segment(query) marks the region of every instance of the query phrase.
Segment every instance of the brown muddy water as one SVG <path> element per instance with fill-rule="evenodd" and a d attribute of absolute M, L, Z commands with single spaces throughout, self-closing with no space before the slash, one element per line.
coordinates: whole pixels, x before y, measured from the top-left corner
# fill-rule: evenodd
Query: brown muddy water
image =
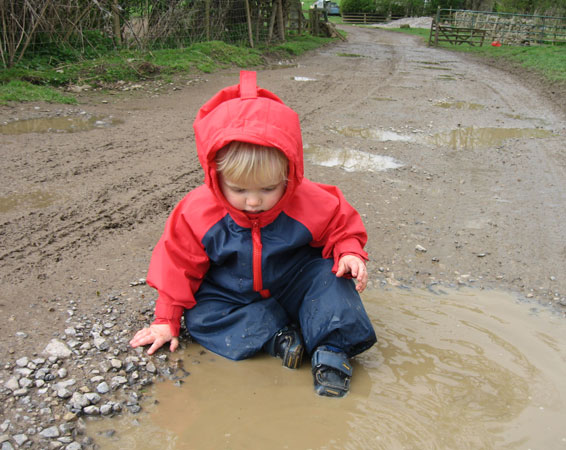
<path fill-rule="evenodd" d="M 156 384 L 151 390 L 143 413 L 108 419 L 89 420 L 87 430 L 103 449 L 135 448 L 140 449 L 481 449 L 566 449 L 566 430 L 564 426 L 566 403 L 566 320 L 550 310 L 501 292 L 473 290 L 439 292 L 394 289 L 366 291 L 363 298 L 379 338 L 378 345 L 355 358 L 351 392 L 343 400 L 319 397 L 313 393 L 309 362 L 296 371 L 283 368 L 278 359 L 262 356 L 239 362 L 228 361 L 192 344 L 182 354 L 189 375 L 179 387 L 172 380 Z"/>
<path fill-rule="evenodd" d="M 123 122 L 123 120 L 111 117 L 99 116 L 81 116 L 77 117 L 74 116 L 70 117 L 57 117 L 28 119 L 15 121 L 0 125 L 0 134 L 10 135 L 14 135 L 30 133 L 68 133 L 92 130 L 98 128 L 104 128 L 116 125 Z"/>

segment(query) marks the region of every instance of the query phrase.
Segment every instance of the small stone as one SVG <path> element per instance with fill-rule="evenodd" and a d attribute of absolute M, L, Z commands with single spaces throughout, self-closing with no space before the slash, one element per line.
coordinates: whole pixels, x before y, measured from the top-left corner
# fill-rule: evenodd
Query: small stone
<path fill-rule="evenodd" d="M 42 437 L 47 438 L 56 438 L 60 436 L 60 434 L 59 430 L 57 426 L 52 426 L 43 430 L 38 434 Z"/>
<path fill-rule="evenodd" d="M 150 373 L 154 373 L 156 372 L 156 368 L 155 365 L 151 362 L 149 362 L 146 366 L 146 370 Z"/>
<path fill-rule="evenodd" d="M 100 395 L 90 392 L 83 395 L 89 400 L 88 401 L 92 404 L 97 404 L 101 399 Z"/>
<path fill-rule="evenodd" d="M 20 388 L 19 382 L 19 378 L 15 376 L 14 376 L 4 383 L 4 386 L 12 391 L 14 391 Z"/>
<path fill-rule="evenodd" d="M 109 392 L 110 390 L 110 388 L 108 384 L 104 381 L 103 382 L 97 385 L 96 388 L 96 389 L 99 394 L 105 394 Z"/>
<path fill-rule="evenodd" d="M 33 381 L 28 378 L 22 378 L 19 380 L 19 384 L 21 388 L 26 388 L 30 387 L 33 383 Z"/>
<path fill-rule="evenodd" d="M 100 410 L 97 406 L 91 405 L 84 408 L 83 411 L 86 415 L 98 415 L 100 414 Z"/>
<path fill-rule="evenodd" d="M 75 441 L 74 441 L 65 447 L 65 450 L 81 450 L 82 448 L 81 444 Z"/>
<path fill-rule="evenodd" d="M 63 417 L 63 420 L 67 422 L 69 422 L 73 421 L 77 419 L 77 415 L 75 413 L 71 412 L 67 412 Z"/>
<path fill-rule="evenodd" d="M 112 378 L 111 383 L 112 388 L 115 389 L 121 385 L 127 383 L 127 378 L 126 378 L 122 376 L 117 376 Z"/>
<path fill-rule="evenodd" d="M 18 446 L 22 446 L 24 443 L 28 441 L 28 437 L 24 434 L 17 434 L 12 437 Z"/>
<path fill-rule="evenodd" d="M 118 359 L 112 359 L 110 362 L 111 366 L 115 369 L 119 369 L 118 370 L 122 368 L 122 362 Z"/>
<path fill-rule="evenodd" d="M 4 443 L 3 441 L 1 448 L 0 446 L 0 450 L 14 450 L 14 448 L 10 442 L 9 441 L 5 441 Z"/>
<path fill-rule="evenodd" d="M 113 407 L 111 403 L 106 403 L 108 404 L 105 404 L 100 407 L 100 411 L 101 415 L 108 415 L 112 413 L 112 411 Z"/>
<path fill-rule="evenodd" d="M 27 388 L 20 388 L 22 389 L 18 389 L 14 391 L 13 390 L 13 395 L 19 397 L 21 397 L 27 395 L 29 391 L 28 390 Z"/>
<path fill-rule="evenodd" d="M 16 360 L 16 365 L 20 367 L 25 367 L 28 365 L 29 361 L 29 360 L 27 357 L 23 357 Z"/>
<path fill-rule="evenodd" d="M 85 395 L 78 393 L 80 392 L 75 392 L 72 396 L 69 402 L 69 406 L 70 405 L 72 409 L 80 411 L 83 408 L 89 405 L 90 403 L 88 399 Z"/>
<path fill-rule="evenodd" d="M 44 353 L 52 357 L 63 358 L 67 358 L 71 356 L 72 352 L 66 344 L 61 341 L 56 339 L 52 339 L 49 343 L 44 350 Z"/>
<path fill-rule="evenodd" d="M 61 388 L 57 390 L 57 397 L 64 399 L 67 398 L 71 397 L 73 394 L 71 391 L 65 388 Z"/>
<path fill-rule="evenodd" d="M 94 344 L 97 349 L 101 351 L 105 351 L 109 349 L 110 345 L 108 341 L 104 338 L 99 336 L 99 337 L 94 338 Z"/>
<path fill-rule="evenodd" d="M 66 368 L 62 368 L 57 371 L 58 378 L 65 378 L 67 376 L 68 372 Z"/>
<path fill-rule="evenodd" d="M 421 252 L 427 252 L 427 249 L 424 247 L 420 245 L 416 245 L 415 250 Z"/>

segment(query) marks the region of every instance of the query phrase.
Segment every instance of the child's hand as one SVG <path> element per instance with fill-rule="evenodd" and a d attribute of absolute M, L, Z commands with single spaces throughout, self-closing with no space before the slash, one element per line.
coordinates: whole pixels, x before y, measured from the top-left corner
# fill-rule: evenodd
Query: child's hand
<path fill-rule="evenodd" d="M 166 343 L 170 341 L 170 351 L 173 352 L 177 349 L 179 342 L 177 337 L 172 336 L 170 328 L 168 324 L 153 324 L 148 328 L 144 328 L 136 333 L 134 337 L 130 342 L 130 345 L 134 348 L 148 344 L 152 344 L 148 351 L 148 355 L 152 354 Z"/>
<path fill-rule="evenodd" d="M 356 256 L 352 255 L 345 255 L 339 259 L 338 268 L 336 275 L 338 277 L 342 277 L 345 273 L 350 273 L 352 277 L 356 279 L 357 282 L 356 289 L 360 294 L 366 288 L 368 277 L 366 266 L 364 261 L 360 258 Z"/>

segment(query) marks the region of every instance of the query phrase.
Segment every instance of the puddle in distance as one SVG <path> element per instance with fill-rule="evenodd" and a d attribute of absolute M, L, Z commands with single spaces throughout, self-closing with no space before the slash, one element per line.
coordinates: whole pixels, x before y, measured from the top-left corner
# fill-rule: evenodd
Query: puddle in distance
<path fill-rule="evenodd" d="M 29 119 L 16 121 L 6 124 L 0 125 L 0 134 L 11 135 L 15 134 L 38 133 L 46 133 L 50 132 L 57 133 L 68 133 L 92 130 L 98 128 L 105 128 L 116 125 L 124 121 L 112 117 L 104 116 L 78 117 L 72 117 L 58 117 Z"/>
<path fill-rule="evenodd" d="M 437 146 L 451 147 L 453 149 L 470 149 L 490 147 L 500 145 L 506 140 L 516 138 L 542 138 L 549 137 L 554 134 L 550 131 L 541 129 L 519 128 L 485 128 L 467 127 L 465 128 L 460 128 L 446 132 L 436 134 L 427 138 L 428 143 Z"/>
<path fill-rule="evenodd" d="M 222 449 L 427 449 L 557 449 L 566 447 L 566 431 L 563 426 L 566 394 L 566 320 L 545 310 L 536 311 L 535 304 L 520 303 L 508 294 L 491 291 L 450 291 L 437 294 L 428 291 L 374 290 L 363 294 L 365 306 L 378 334 L 379 345 L 356 357 L 350 393 L 343 399 L 322 398 L 314 394 L 308 360 L 298 371 L 282 368 L 280 360 L 263 355 L 239 362 L 229 361 L 192 344 L 181 354 L 190 374 L 179 387 L 168 381 L 158 384 L 149 391 L 158 405 L 146 406 L 141 414 L 120 416 L 113 419 L 88 421 L 87 431 L 104 450 L 128 448 L 145 449 L 176 449 L 199 448 Z"/>
<path fill-rule="evenodd" d="M 305 159 L 311 163 L 327 167 L 336 167 L 349 172 L 358 171 L 365 171 L 372 172 L 398 168 L 403 164 L 388 156 L 377 155 L 359 150 L 330 148 L 317 145 L 307 145 L 303 147 Z"/>
<path fill-rule="evenodd" d="M 484 106 L 480 104 L 461 101 L 449 102 L 445 101 L 441 101 L 434 103 L 434 107 L 435 106 L 447 109 L 451 109 L 474 110 L 481 110 L 485 108 Z"/>
<path fill-rule="evenodd" d="M 330 127 L 330 130 L 347 137 L 358 137 L 380 141 L 412 141 L 413 139 L 409 136 L 399 134 L 393 131 L 376 129 L 377 128 L 349 127 Z"/>
<path fill-rule="evenodd" d="M 297 76 L 292 77 L 292 79 L 296 81 L 317 81 L 316 79 L 307 77 Z"/>
<path fill-rule="evenodd" d="M 461 149 L 465 150 L 469 149 L 493 147 L 500 145 L 506 140 L 511 139 L 542 138 L 554 136 L 554 133 L 548 130 L 532 128 L 497 128 L 493 127 L 479 128 L 473 127 L 459 128 L 449 131 L 427 136 L 420 134 L 405 135 L 390 131 L 373 128 L 351 127 L 340 127 L 338 128 L 330 128 L 331 131 L 341 134 L 347 137 L 357 137 L 384 142 L 389 141 L 419 142 L 430 145 L 440 147 L 449 147 L 453 149 Z"/>
<path fill-rule="evenodd" d="M 56 197 L 55 195 L 45 191 L 33 191 L 35 192 L 23 193 L 16 193 L 5 196 L 0 196 L 0 213 L 5 213 L 16 209 L 20 206 L 25 205 L 35 209 L 41 209 L 50 206 L 55 201 Z"/>

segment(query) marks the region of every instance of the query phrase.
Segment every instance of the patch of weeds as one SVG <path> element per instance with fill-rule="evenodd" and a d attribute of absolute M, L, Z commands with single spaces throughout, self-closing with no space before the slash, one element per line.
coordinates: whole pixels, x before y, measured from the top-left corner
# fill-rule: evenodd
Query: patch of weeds
<path fill-rule="evenodd" d="M 361 58 L 366 57 L 363 55 L 351 53 L 337 53 L 337 56 L 346 57 L 357 58 Z"/>
<path fill-rule="evenodd" d="M 5 84 L 0 84 L 0 103 L 5 104 L 10 101 L 43 101 L 51 103 L 76 104 L 77 100 L 73 97 L 62 93 L 51 87 L 34 85 L 26 81 L 17 80 L 13 80 Z"/>

